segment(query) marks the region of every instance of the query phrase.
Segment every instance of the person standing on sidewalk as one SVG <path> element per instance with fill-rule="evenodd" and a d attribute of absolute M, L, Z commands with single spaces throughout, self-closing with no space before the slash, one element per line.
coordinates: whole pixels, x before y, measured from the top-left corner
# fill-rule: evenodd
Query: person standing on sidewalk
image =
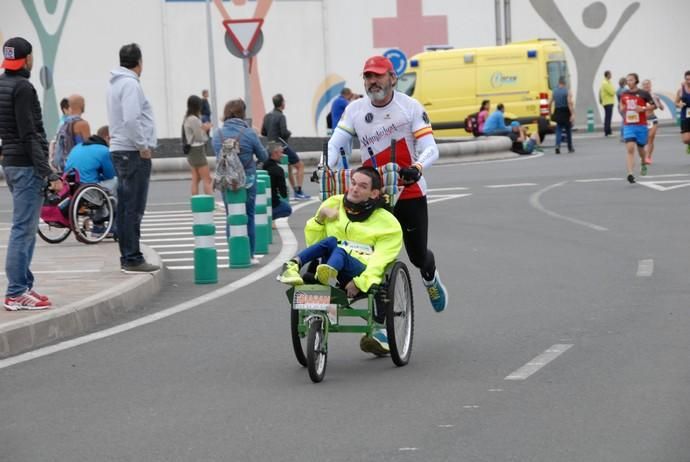
<path fill-rule="evenodd" d="M 262 125 L 261 135 L 267 137 L 269 141 L 277 141 L 283 143 L 284 151 L 288 156 L 289 181 L 294 191 L 294 197 L 298 200 L 309 200 L 311 197 L 302 191 L 302 186 L 304 179 L 304 166 L 303 162 L 298 155 L 287 143 L 291 133 L 287 128 L 286 119 L 284 112 L 286 104 L 285 99 L 282 94 L 275 94 L 272 99 L 274 107 L 273 111 L 265 115 Z"/>
<path fill-rule="evenodd" d="M 148 273 L 158 271 L 160 267 L 146 262 L 140 248 L 140 226 L 145 210 L 150 179 L 152 151 L 157 143 L 154 117 L 151 105 L 145 96 L 139 80 L 143 66 L 142 54 L 138 44 L 132 43 L 122 47 L 119 52 L 120 66 L 112 70 L 107 95 L 107 110 L 110 129 L 110 149 L 118 178 L 116 223 L 118 234 L 121 270 L 126 273 Z"/>
<path fill-rule="evenodd" d="M 569 154 L 574 152 L 572 137 L 572 126 L 575 117 L 573 100 L 571 91 L 566 86 L 566 79 L 562 75 L 559 79 L 557 88 L 553 90 L 552 97 L 550 104 L 553 108 L 552 115 L 552 120 L 557 123 L 556 130 L 556 146 L 555 153 L 560 155 L 560 148 L 563 132 L 565 132 L 568 150 Z"/>
<path fill-rule="evenodd" d="M 623 137 L 626 144 L 627 156 L 627 180 L 631 183 L 635 183 L 635 178 L 633 174 L 635 161 L 634 157 L 635 149 L 636 144 L 641 163 L 641 176 L 647 175 L 646 151 L 646 147 L 648 140 L 648 131 L 646 113 L 656 108 L 653 100 L 650 94 L 642 89 L 638 88 L 639 78 L 636 73 L 630 73 L 626 78 L 628 89 L 621 96 L 619 110 L 623 113 L 624 119 Z"/>
<path fill-rule="evenodd" d="M 58 191 L 62 188 L 62 182 L 51 169 L 48 162 L 48 143 L 42 119 L 42 112 L 36 91 L 29 79 L 33 65 L 32 44 L 20 37 L 14 37 L 6 41 L 3 47 L 3 63 L 4 73 L 0 75 L 0 138 L 2 142 L 2 165 L 6 182 L 12 196 L 12 225 L 7 247 L 5 270 L 8 283 L 4 305 L 5 309 L 10 311 L 25 310 L 43 310 L 53 306 L 48 297 L 33 290 L 34 278 L 30 268 L 35 246 L 41 207 L 43 203 L 43 189 L 47 180 L 51 189 Z"/>
<path fill-rule="evenodd" d="M 613 108 L 616 98 L 616 92 L 615 88 L 611 82 L 611 73 L 608 69 L 604 74 L 604 80 L 601 85 L 599 95 L 600 104 L 604 107 L 605 114 L 604 121 L 604 136 L 607 137 L 612 134 L 611 123 Z"/>

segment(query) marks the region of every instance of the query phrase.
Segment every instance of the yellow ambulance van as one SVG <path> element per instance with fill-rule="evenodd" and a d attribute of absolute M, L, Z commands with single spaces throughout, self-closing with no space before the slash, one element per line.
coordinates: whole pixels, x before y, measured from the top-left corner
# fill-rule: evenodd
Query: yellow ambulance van
<path fill-rule="evenodd" d="M 569 82 L 568 70 L 564 51 L 555 39 L 536 39 L 502 46 L 460 49 L 447 49 L 420 53 L 410 59 L 405 73 L 399 77 L 397 89 L 417 99 L 424 107 L 431 121 L 435 137 L 469 136 L 464 129 L 464 120 L 470 114 L 478 112 L 482 100 L 490 100 L 492 113 L 500 102 L 505 105 L 505 119 L 518 121 L 524 124 L 533 124 L 540 116 L 548 116 L 548 100 L 562 75 Z"/>

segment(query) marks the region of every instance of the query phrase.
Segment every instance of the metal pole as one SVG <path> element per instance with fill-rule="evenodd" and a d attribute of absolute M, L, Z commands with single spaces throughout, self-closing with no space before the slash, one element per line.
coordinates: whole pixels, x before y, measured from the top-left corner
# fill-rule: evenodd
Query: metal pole
<path fill-rule="evenodd" d="M 511 13 L 510 0 L 504 0 L 504 18 L 505 32 L 504 36 L 505 40 L 505 44 L 508 44 L 512 42 L 511 21 Z"/>
<path fill-rule="evenodd" d="M 216 85 L 215 60 L 214 55 L 213 39 L 211 19 L 211 7 L 210 9 L 211 0 L 207 0 L 206 3 L 207 43 L 208 43 L 209 69 L 210 96 L 212 112 L 212 116 L 216 118 L 211 120 L 214 126 L 218 125 L 218 120 L 220 120 L 220 116 L 218 112 Z"/>
<path fill-rule="evenodd" d="M 495 0 L 495 21 L 496 41 L 496 45 L 499 46 L 502 44 L 501 37 L 501 4 L 500 0 Z"/>
<path fill-rule="evenodd" d="M 249 68 L 250 58 L 242 58 L 243 64 L 244 75 L 245 93 L 246 115 L 246 120 L 249 121 L 249 125 L 252 126 L 252 110 L 251 87 Z"/>

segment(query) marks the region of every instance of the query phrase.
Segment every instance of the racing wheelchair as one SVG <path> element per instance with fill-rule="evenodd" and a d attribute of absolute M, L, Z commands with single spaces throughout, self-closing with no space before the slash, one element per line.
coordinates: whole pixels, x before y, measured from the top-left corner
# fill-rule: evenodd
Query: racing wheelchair
<path fill-rule="evenodd" d="M 44 203 L 41 209 L 38 234 L 43 240 L 49 243 L 59 243 L 64 241 L 72 231 L 78 241 L 87 244 L 96 244 L 110 235 L 114 222 L 114 214 L 115 210 L 114 199 L 106 189 L 97 184 L 85 183 L 80 183 L 79 174 L 76 169 L 72 169 L 62 174 L 63 188 L 58 192 L 52 192 L 46 188 L 44 192 Z"/>
<path fill-rule="evenodd" d="M 298 363 L 308 369 L 310 379 L 316 383 L 321 382 L 325 376 L 328 354 L 328 338 L 331 333 L 356 333 L 371 336 L 376 328 L 383 325 L 387 333 L 391 359 L 400 368 L 409 362 L 412 350 L 414 327 L 414 304 L 411 281 L 407 266 L 402 261 L 394 261 L 386 269 L 382 283 L 374 286 L 366 293 L 362 293 L 350 300 L 343 288 L 348 281 L 341 280 L 336 287 L 320 285 L 313 275 L 318 261 L 311 261 L 303 277 L 305 284 L 292 287 L 287 290 L 286 295 L 291 304 L 290 326 L 293 350 Z M 325 145 L 322 162 L 319 168 L 322 200 L 334 194 L 345 193 L 350 174 L 345 153 L 340 151 L 344 168 L 336 172 L 329 170 L 327 160 L 327 148 Z M 398 191 L 398 167 L 395 163 L 395 139 L 391 147 L 391 162 L 382 173 L 385 194 L 390 206 L 394 205 Z"/>

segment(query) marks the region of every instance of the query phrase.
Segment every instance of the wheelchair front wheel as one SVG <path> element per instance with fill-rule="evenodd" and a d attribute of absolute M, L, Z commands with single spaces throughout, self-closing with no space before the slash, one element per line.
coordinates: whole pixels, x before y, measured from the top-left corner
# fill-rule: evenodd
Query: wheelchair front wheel
<path fill-rule="evenodd" d="M 304 336 L 300 336 L 298 329 L 300 322 L 300 311 L 291 308 L 291 316 L 290 320 L 291 326 L 291 335 L 293 348 L 295 356 L 299 364 L 304 367 L 307 367 L 307 359 L 304 352 Z"/>
<path fill-rule="evenodd" d="M 388 302 L 386 306 L 386 325 L 391 357 L 396 366 L 403 366 L 408 363 L 411 355 L 414 329 L 414 306 L 412 290 L 409 272 L 406 265 L 402 262 L 396 262 L 390 272 L 388 287 Z"/>
<path fill-rule="evenodd" d="M 114 215 L 114 209 L 113 204 L 109 196 L 104 189 L 97 185 L 93 184 L 88 184 L 79 187 L 75 193 L 74 199 L 70 203 L 69 215 L 71 227 L 78 241 L 87 244 L 94 244 L 103 240 L 108 234 L 112 228 Z"/>
<path fill-rule="evenodd" d="M 314 383 L 318 383 L 322 381 L 325 375 L 327 360 L 327 351 L 325 341 L 323 326 L 323 319 L 314 319 L 310 324 L 307 339 L 307 359 L 309 376 Z"/>
<path fill-rule="evenodd" d="M 48 243 L 54 244 L 62 242 L 68 237 L 72 230 L 69 227 L 52 225 L 43 221 L 44 220 L 40 219 L 38 227 L 38 234 L 41 239 Z"/>

